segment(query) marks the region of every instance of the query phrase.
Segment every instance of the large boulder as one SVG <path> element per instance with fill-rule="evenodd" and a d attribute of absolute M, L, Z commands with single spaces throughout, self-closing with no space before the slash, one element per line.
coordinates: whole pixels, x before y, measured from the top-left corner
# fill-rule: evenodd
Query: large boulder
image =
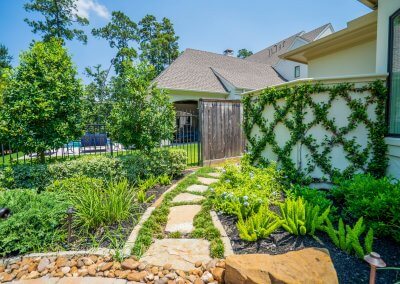
<path fill-rule="evenodd" d="M 290 252 L 285 254 L 277 255 L 256 254 L 240 255 L 233 255 L 226 258 L 225 284 L 261 284 L 274 283 L 278 284 L 289 283 L 302 283 L 313 284 L 315 283 L 334 284 L 338 283 L 337 275 L 328 252 L 320 249 L 312 248 L 307 248 L 302 250 Z"/>

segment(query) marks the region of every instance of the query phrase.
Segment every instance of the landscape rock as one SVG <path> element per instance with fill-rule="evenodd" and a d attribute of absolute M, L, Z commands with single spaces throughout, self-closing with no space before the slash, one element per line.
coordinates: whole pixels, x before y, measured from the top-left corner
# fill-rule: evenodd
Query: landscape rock
<path fill-rule="evenodd" d="M 311 248 L 307 248 L 302 250 L 290 252 L 285 254 L 277 255 L 258 254 L 240 255 L 234 255 L 230 256 L 226 259 L 225 282 L 227 284 L 285 283 L 312 283 L 337 284 L 338 280 L 337 275 L 330 257 L 327 253 L 319 249 Z"/>
<path fill-rule="evenodd" d="M 121 266 L 123 269 L 132 270 L 136 269 L 140 264 L 139 262 L 132 259 L 128 259 L 124 260 L 121 264 Z"/>

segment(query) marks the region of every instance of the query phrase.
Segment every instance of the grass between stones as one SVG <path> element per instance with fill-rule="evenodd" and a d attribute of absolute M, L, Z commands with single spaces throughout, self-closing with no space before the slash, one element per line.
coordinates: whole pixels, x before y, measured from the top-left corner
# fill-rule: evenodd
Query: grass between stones
<path fill-rule="evenodd" d="M 185 191 L 190 185 L 199 184 L 197 177 L 210 177 L 208 174 L 216 171 L 212 168 L 208 167 L 204 167 L 180 181 L 176 188 L 166 194 L 160 206 L 155 209 L 149 219 L 145 222 L 140 230 L 134 246 L 132 250 L 132 254 L 139 258 L 142 256 L 152 243 L 154 238 L 161 239 L 167 236 L 164 231 L 167 221 L 170 207 L 180 205 L 202 204 L 202 210 L 195 216 L 194 223 L 195 229 L 190 234 L 190 238 L 196 238 L 207 239 L 210 243 L 210 256 L 214 258 L 223 258 L 224 254 L 224 247 L 218 230 L 213 224 L 210 213 L 211 205 L 208 199 L 206 199 L 202 202 L 188 202 L 172 203 L 172 201 L 178 194 L 189 191 Z M 190 193 L 200 195 L 207 197 L 207 193 L 190 192 Z M 179 238 L 181 235 L 176 234 L 175 236 Z M 169 234 L 169 237 L 174 236 L 174 234 Z"/>

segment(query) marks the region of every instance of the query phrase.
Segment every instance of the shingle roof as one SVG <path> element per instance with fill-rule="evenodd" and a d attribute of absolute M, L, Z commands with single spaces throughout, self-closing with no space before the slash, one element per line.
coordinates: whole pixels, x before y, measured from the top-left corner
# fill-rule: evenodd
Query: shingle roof
<path fill-rule="evenodd" d="M 239 58 L 203 51 L 191 49 L 186 49 L 170 66 L 155 79 L 158 87 L 163 88 L 213 92 L 216 93 L 228 93 L 226 89 L 221 81 L 221 77 L 229 82 L 235 87 L 252 90 L 272 85 L 281 83 L 285 81 L 271 66 L 266 64 L 248 61 Z"/>
<path fill-rule="evenodd" d="M 258 62 L 266 64 L 273 66 L 277 64 L 280 59 L 279 56 L 287 52 L 289 47 L 290 47 L 298 36 L 309 42 L 314 41 L 321 32 L 330 24 L 326 24 L 318 28 L 307 33 L 303 31 L 296 34 L 266 48 L 246 58 L 249 61 Z"/>
<path fill-rule="evenodd" d="M 301 32 L 285 39 L 264 49 L 246 58 L 246 60 L 255 62 L 259 62 L 270 65 L 274 65 L 280 60 L 279 55 L 285 53 L 292 44 L 296 38 L 305 32 Z"/>
<path fill-rule="evenodd" d="M 300 37 L 308 41 L 309 42 L 311 42 L 315 40 L 329 25 L 330 27 L 330 24 L 328 23 L 307 33 L 302 34 Z"/>

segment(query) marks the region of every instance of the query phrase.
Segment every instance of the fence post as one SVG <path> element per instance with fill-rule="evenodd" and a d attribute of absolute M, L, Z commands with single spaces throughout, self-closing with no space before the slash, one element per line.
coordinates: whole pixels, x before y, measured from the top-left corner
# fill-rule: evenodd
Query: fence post
<path fill-rule="evenodd" d="M 203 157 L 202 152 L 203 147 L 202 143 L 203 121 L 203 110 L 204 112 L 203 103 L 204 103 L 202 99 L 199 100 L 198 109 L 198 133 L 199 131 L 198 138 L 198 148 L 198 165 L 201 166 L 203 165 L 203 160 L 202 162 Z"/>
<path fill-rule="evenodd" d="M 112 158 L 113 156 L 113 142 L 111 138 L 110 139 L 110 147 L 111 147 L 110 151 Z"/>

